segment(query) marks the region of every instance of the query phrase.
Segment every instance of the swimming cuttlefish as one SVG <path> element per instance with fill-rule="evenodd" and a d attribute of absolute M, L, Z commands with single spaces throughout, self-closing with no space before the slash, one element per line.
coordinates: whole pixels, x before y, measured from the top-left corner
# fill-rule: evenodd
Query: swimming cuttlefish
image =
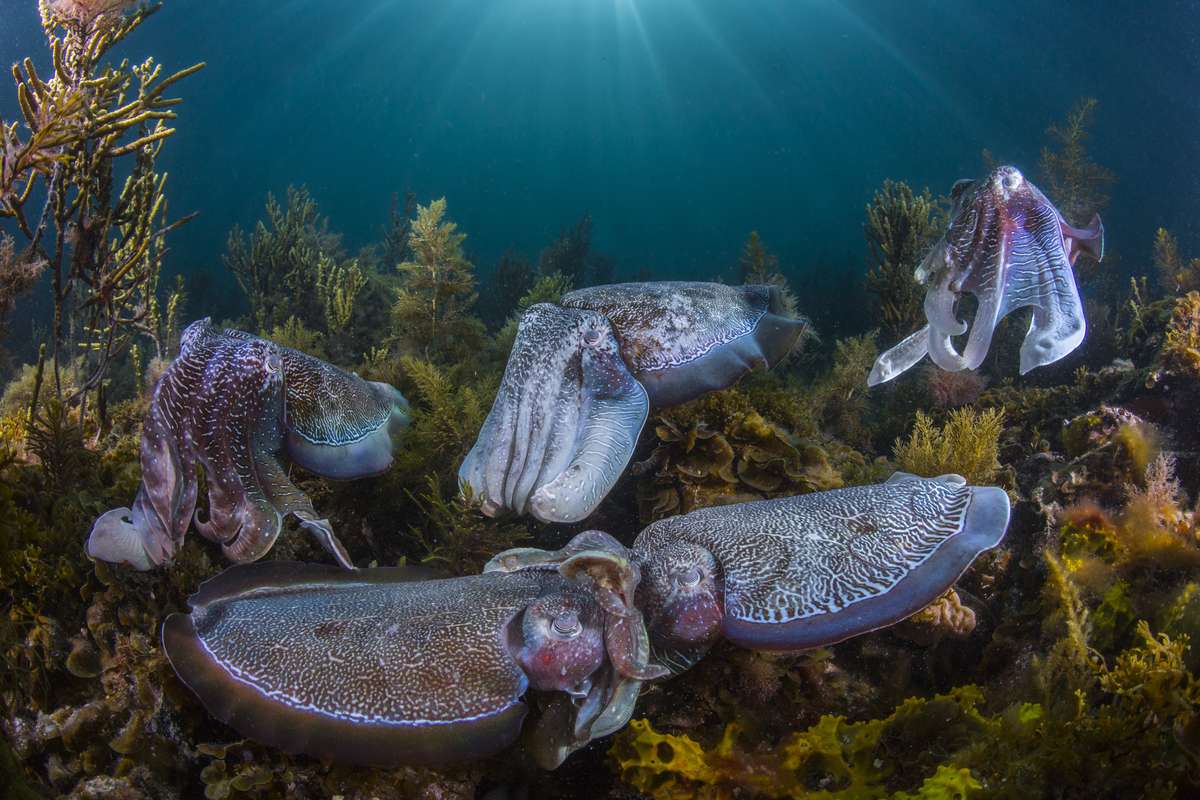
<path fill-rule="evenodd" d="M 558 304 L 537 304 L 523 314 L 498 394 L 476 442 L 459 469 L 459 482 L 486 514 L 529 513 L 545 522 L 575 522 L 587 517 L 611 489 L 629 461 L 651 407 L 671 406 L 732 385 L 748 372 L 773 366 L 790 352 L 809 323 L 789 313 L 779 288 L 763 285 L 732 286 L 694 282 L 651 282 L 598 286 L 567 293 Z"/>
<path fill-rule="evenodd" d="M 385 383 L 369 382 L 308 355 L 236 330 L 216 330 L 207 318 L 190 324 L 182 334 L 179 354 L 155 384 L 144 423 L 140 447 L 142 480 L 131 508 L 117 508 L 97 518 L 85 546 L 90 557 L 145 570 L 171 562 L 192 523 L 203 536 L 220 544 L 225 555 L 235 562 L 253 561 L 266 553 L 278 537 L 284 516 L 292 513 L 346 569 L 354 567 L 327 520 L 318 517 L 308 497 L 291 482 L 280 460 L 281 456 L 325 478 L 350 479 L 381 473 L 391 464 L 397 435 L 408 424 L 408 405 L 400 392 Z M 205 471 L 208 490 L 207 518 L 197 513 L 197 465 Z"/>
<path fill-rule="evenodd" d="M 948 228 L 915 271 L 915 280 L 928 287 L 923 308 L 928 324 L 879 356 L 867 381 L 872 386 L 887 382 L 919 362 L 927 354 L 943 371 L 976 370 L 986 357 L 997 323 L 1014 310 L 1032 306 L 1032 320 L 1020 350 L 1020 374 L 1056 361 L 1073 351 L 1085 339 L 1086 323 L 1072 267 L 1082 252 L 1100 261 L 1103 255 L 1103 225 L 1096 214 L 1086 229 L 1074 228 L 1040 191 L 1013 166 L 1001 166 L 981 180 L 960 180 L 952 189 L 953 204 Z M 964 294 L 974 295 L 978 302 L 971 325 L 960 319 L 958 305 Z M 970 330 L 963 352 L 957 351 L 952 338 L 966 334 Z"/>

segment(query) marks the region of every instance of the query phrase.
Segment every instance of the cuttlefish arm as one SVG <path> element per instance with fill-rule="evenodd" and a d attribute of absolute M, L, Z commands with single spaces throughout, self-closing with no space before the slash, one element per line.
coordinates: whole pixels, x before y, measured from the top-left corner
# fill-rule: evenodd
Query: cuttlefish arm
<path fill-rule="evenodd" d="M 823 646 L 894 624 L 921 610 L 951 586 L 980 553 L 999 544 L 1007 528 L 1010 507 L 1007 495 L 996 487 L 970 487 L 958 476 L 925 479 L 899 473 L 886 483 L 701 510 L 656 522 L 640 533 L 631 550 L 643 576 L 637 600 L 646 617 L 655 659 L 679 671 L 693 664 L 720 635 L 743 647 L 762 650 L 796 650 Z"/>
<path fill-rule="evenodd" d="M 625 367 L 609 322 L 597 313 L 541 304 L 531 307 L 522 318 L 499 391 L 478 438 L 459 470 L 460 483 L 490 516 L 509 511 L 532 514 L 546 522 L 572 522 L 585 518 L 610 490 L 629 460 L 649 410 L 646 392 Z"/>
<path fill-rule="evenodd" d="M 915 272 L 918 281 L 928 286 L 923 309 L 929 325 L 880 356 L 867 382 L 872 386 L 891 379 L 920 360 L 923 347 L 937 366 L 948 371 L 978 368 L 985 360 L 997 323 L 1011 312 L 1029 306 L 1033 310 L 1030 328 L 1022 344 L 1020 370 L 1022 374 L 1060 359 L 1079 346 L 1087 332 L 1083 309 L 1072 268 L 1081 252 L 1099 260 L 1103 255 L 1103 227 L 1097 214 L 1086 229 L 1072 227 L 1039 189 L 1012 167 L 1000 167 L 982 181 L 959 182 L 955 188 L 951 224 Z M 973 294 L 979 302 L 970 326 L 958 317 L 958 302 L 964 294 Z M 967 343 L 960 354 L 953 339 L 968 332 Z"/>
<path fill-rule="evenodd" d="M 607 285 L 576 290 L 562 297 L 562 306 L 600 312 L 610 321 L 620 343 L 622 355 L 636 379 L 645 387 L 653 407 L 665 407 L 685 402 L 711 391 L 728 388 L 750 371 L 771 368 L 789 354 L 808 327 L 807 320 L 792 313 L 785 295 L 778 287 L 763 285 L 729 286 L 717 283 L 664 281 Z"/>
<path fill-rule="evenodd" d="M 428 573 L 404 568 L 349 571 L 289 561 L 236 566 L 204 584 L 190 600 L 191 613 L 170 615 L 163 626 L 163 646 L 175 671 L 213 716 L 251 738 L 288 751 L 348 763 L 390 766 L 401 764 L 441 764 L 488 756 L 516 741 L 529 708 L 522 699 L 528 689 L 584 695 L 605 664 L 599 608 L 583 588 L 552 571 L 497 572 L 463 578 L 428 580 Z"/>
<path fill-rule="evenodd" d="M 140 441 L 141 481 L 132 507 L 114 509 L 100 516 L 93 525 L 85 547 L 89 557 L 113 563 L 123 563 L 142 571 L 173 560 L 191 523 L 197 500 L 196 455 L 190 433 L 194 426 L 194 396 L 204 387 L 209 363 L 227 349 L 221 334 L 212 327 L 207 318 L 188 325 L 181 336 L 179 356 L 169 365 L 152 390 Z"/>

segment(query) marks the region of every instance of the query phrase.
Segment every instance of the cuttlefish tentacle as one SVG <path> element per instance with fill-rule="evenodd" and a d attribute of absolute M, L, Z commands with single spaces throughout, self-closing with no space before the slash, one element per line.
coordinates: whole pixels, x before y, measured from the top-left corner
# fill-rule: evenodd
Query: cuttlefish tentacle
<path fill-rule="evenodd" d="M 111 511 L 96 520 L 86 548 L 92 557 L 146 569 L 172 560 L 191 522 L 204 537 L 221 544 L 227 558 L 246 562 L 263 556 L 277 539 L 285 515 L 294 515 L 344 567 L 352 567 L 349 556 L 334 535 L 329 522 L 316 514 L 309 500 L 291 482 L 278 458 L 286 448 L 309 468 L 339 479 L 377 472 L 390 463 L 394 436 L 407 420 L 404 399 L 391 387 L 370 383 L 304 355 L 239 331 L 216 331 L 207 319 L 189 325 L 181 339 L 180 353 L 155 386 L 143 428 L 141 455 L 143 479 L 132 508 Z M 204 468 L 208 489 L 207 510 L 196 513 L 196 466 Z M 303 436 L 305 447 L 286 445 Z"/>
<path fill-rule="evenodd" d="M 610 659 L 621 676 L 642 681 L 652 680 L 665 676 L 668 671 L 648 662 L 649 650 L 643 616 L 634 602 L 640 575 L 637 565 L 632 561 L 629 550 L 608 534 L 593 530 L 578 534 L 564 547 L 554 552 L 532 548 L 517 548 L 497 554 L 484 568 L 485 572 L 509 572 L 538 568 L 553 568 L 566 578 L 589 586 L 597 602 L 606 614 L 605 625 L 606 648 Z"/>
<path fill-rule="evenodd" d="M 608 534 L 593 530 L 580 533 L 558 551 L 518 548 L 498 554 L 485 568 L 485 572 L 513 572 L 554 569 L 562 576 L 587 588 L 603 613 L 605 651 L 608 668 L 593 684 L 583 703 L 569 710 L 564 707 L 551 707 L 548 716 L 539 722 L 534 751 L 543 766 L 557 765 L 573 751 L 624 726 L 631 715 L 643 683 L 670 675 L 665 667 L 650 662 L 651 652 L 649 637 L 643 616 L 635 601 L 640 575 L 628 549 Z"/>
<path fill-rule="evenodd" d="M 955 185 L 950 223 L 943 237 L 932 248 L 914 274 L 918 282 L 927 285 L 924 310 L 928 325 L 879 357 L 867 381 L 871 385 L 887 382 L 916 363 L 927 352 L 937 367 L 950 371 L 978 368 L 986 358 L 996 326 L 1007 315 L 1026 306 L 1032 309 L 1032 320 L 1021 349 L 1020 373 L 1057 361 L 1078 347 L 1086 335 L 1086 320 L 1072 268 L 1081 252 L 1100 260 L 1103 256 L 1103 227 L 1097 214 L 1085 229 L 1072 227 L 1039 189 L 1013 167 L 999 167 L 984 180 L 961 182 Z M 979 302 L 970 325 L 958 317 L 958 301 L 966 294 L 974 295 Z M 960 354 L 952 339 L 969 331 L 968 341 Z"/>

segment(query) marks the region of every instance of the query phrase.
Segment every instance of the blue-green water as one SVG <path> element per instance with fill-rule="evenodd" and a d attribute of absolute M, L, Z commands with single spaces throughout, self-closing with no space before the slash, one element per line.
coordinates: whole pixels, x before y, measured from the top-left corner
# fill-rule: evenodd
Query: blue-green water
<path fill-rule="evenodd" d="M 700 0 L 538 0 L 425 2 L 298 0 L 275 2 L 172 2 L 124 46 L 134 59 L 151 54 L 175 69 L 203 59 L 209 67 L 177 87 L 186 102 L 160 165 L 171 173 L 173 209 L 201 215 L 174 237 L 169 269 L 209 275 L 217 287 L 232 286 L 219 261 L 229 227 L 258 219 L 266 192 L 305 182 L 352 249 L 377 238 L 393 193 L 411 189 L 422 202 L 445 194 L 483 277 L 507 247 L 532 254 L 586 212 L 593 216 L 595 248 L 616 258 L 617 275 L 729 276 L 746 232 L 756 228 L 792 273 L 859 274 L 863 268 L 862 209 L 884 177 L 945 191 L 956 178 L 980 173 L 982 148 L 1033 172 L 1047 126 L 1061 119 L 1078 96 L 1099 99 L 1089 151 L 1120 178 L 1105 217 L 1111 247 L 1131 272 L 1145 259 L 1155 227 L 1167 226 L 1191 252 L 1200 238 L 1194 219 L 1200 206 L 1200 93 L 1200 5 L 1194 2 L 1045 4 L 1031 0 L 1001 4 L 927 0 L 903 3 L 820 0 L 741 3 Z M 5 0 L 0 30 L 0 63 L 44 54 L 33 2 Z M 10 91 L 0 99 L 0 114 L 12 115 Z"/>

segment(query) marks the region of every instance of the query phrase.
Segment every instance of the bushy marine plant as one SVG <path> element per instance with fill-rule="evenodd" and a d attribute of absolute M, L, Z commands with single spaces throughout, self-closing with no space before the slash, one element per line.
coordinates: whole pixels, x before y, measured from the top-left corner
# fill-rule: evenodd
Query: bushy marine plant
<path fill-rule="evenodd" d="M 889 341 L 903 338 L 924 324 L 923 301 L 925 290 L 914 278 L 915 270 L 931 244 L 940 236 L 947 222 L 946 213 L 939 202 L 927 188 L 917 195 L 906 183 L 886 180 L 866 209 L 864 231 L 870 250 L 870 266 L 865 279 L 867 289 L 875 298 L 882 330 Z"/>
<path fill-rule="evenodd" d="M 0 122 L 0 219 L 10 219 L 25 245 L 18 251 L 12 238 L 0 238 L 0 309 L 10 308 L 15 297 L 33 286 L 41 271 L 49 271 L 53 318 L 48 334 L 53 396 L 73 406 L 83 406 L 90 394 L 102 419 L 104 408 L 103 387 L 109 368 L 141 337 L 153 339 L 159 358 L 167 351 L 157 287 L 168 234 L 190 218 L 168 219 L 165 174 L 156 170 L 157 157 L 175 129 L 169 126 L 181 101 L 165 94 L 176 83 L 202 69 L 203 62 L 168 75 L 152 58 L 139 63 L 105 64 L 108 53 L 162 6 L 111 0 L 43 0 L 38 5 L 43 30 L 51 52 L 53 71 L 44 77 L 27 57 L 12 67 L 21 119 Z M 77 387 L 65 393 L 60 380 L 61 363 L 73 360 L 80 349 L 85 355 L 85 369 Z"/>
<path fill-rule="evenodd" d="M 401 283 L 392 312 L 394 335 L 402 354 L 418 357 L 441 364 L 460 362 L 477 350 L 482 343 L 484 334 L 482 323 L 470 313 L 476 300 L 474 268 L 463 252 L 462 244 L 467 235 L 459 232 L 456 224 L 446 219 L 446 199 L 440 198 L 425 206 L 418 206 L 409 237 L 411 259 L 400 265 Z"/>
<path fill-rule="evenodd" d="M 894 450 L 895 461 L 900 470 L 925 477 L 933 477 L 952 473 L 961 475 L 971 484 L 978 485 L 987 484 L 993 480 L 1000 466 L 998 459 L 999 439 L 1003 430 L 1004 414 L 1003 409 L 986 409 L 962 408 L 950 412 L 945 424 L 940 427 L 936 426 L 932 418 L 920 411 L 917 412 L 913 430 L 907 440 L 897 439 Z"/>

